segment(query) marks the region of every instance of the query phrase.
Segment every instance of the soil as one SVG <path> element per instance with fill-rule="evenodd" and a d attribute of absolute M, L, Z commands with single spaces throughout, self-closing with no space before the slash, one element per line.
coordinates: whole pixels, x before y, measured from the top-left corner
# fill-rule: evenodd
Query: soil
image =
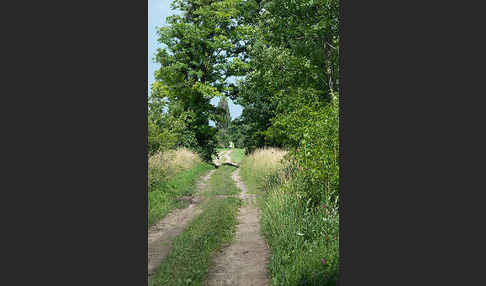
<path fill-rule="evenodd" d="M 201 179 L 197 187 L 197 191 L 195 196 L 183 197 L 180 199 L 186 201 L 190 204 L 186 208 L 182 209 L 177 209 L 170 213 L 164 218 L 153 226 L 149 231 L 148 236 L 148 272 L 149 276 L 153 275 L 155 269 L 166 257 L 170 250 L 173 239 L 184 230 L 184 229 L 191 220 L 201 213 L 201 209 L 196 205 L 199 201 L 197 194 L 200 191 L 205 187 L 207 181 L 215 170 L 211 170 L 208 174 Z"/>
<path fill-rule="evenodd" d="M 259 210 L 256 206 L 256 195 L 248 194 L 246 186 L 241 181 L 238 168 L 232 174 L 232 178 L 241 190 L 239 197 L 243 201 L 243 205 L 239 210 L 238 219 L 239 223 L 237 227 L 235 237 L 232 243 L 217 253 L 209 270 L 209 275 L 205 284 L 213 286 L 240 285 L 247 285 L 258 286 L 269 285 L 266 269 L 269 252 L 268 246 L 260 233 Z M 154 274 L 154 270 L 165 258 L 170 250 L 172 242 L 184 229 L 192 219 L 199 215 L 202 211 L 198 206 L 199 199 L 198 194 L 204 187 L 215 170 L 212 170 L 200 180 L 195 196 L 186 196 L 179 199 L 187 202 L 188 206 L 183 209 L 176 209 L 156 224 L 149 230 L 148 239 L 148 269 L 149 277 Z M 232 150 L 221 152 L 220 159 L 214 161 L 215 165 L 229 164 L 236 166 L 232 163 L 229 155 Z M 217 200 L 230 195 L 216 195 Z"/>
<path fill-rule="evenodd" d="M 219 156 L 219 159 L 214 161 L 214 163 L 218 166 L 222 165 L 223 164 L 228 164 L 226 163 L 232 164 L 231 161 L 229 154 L 233 151 L 231 150 L 228 150 L 221 152 Z"/>
<path fill-rule="evenodd" d="M 269 280 L 266 272 L 266 268 L 269 252 L 267 244 L 260 234 L 259 214 L 259 210 L 256 206 L 256 196 L 247 193 L 247 188 L 241 181 L 239 174 L 239 168 L 231 176 L 241 190 L 240 197 L 244 203 L 240 209 L 238 217 L 239 223 L 237 227 L 235 238 L 231 244 L 216 255 L 213 264 L 209 270 L 209 276 L 206 285 L 215 286 L 238 285 L 247 285 L 258 286 L 269 285 Z"/>

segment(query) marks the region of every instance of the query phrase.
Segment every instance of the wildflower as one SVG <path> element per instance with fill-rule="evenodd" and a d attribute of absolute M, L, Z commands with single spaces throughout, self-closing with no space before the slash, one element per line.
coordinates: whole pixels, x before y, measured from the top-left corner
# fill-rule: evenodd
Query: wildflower
<path fill-rule="evenodd" d="M 325 265 L 323 264 L 325 264 L 325 259 L 323 258 L 321 258 L 321 264 Z"/>

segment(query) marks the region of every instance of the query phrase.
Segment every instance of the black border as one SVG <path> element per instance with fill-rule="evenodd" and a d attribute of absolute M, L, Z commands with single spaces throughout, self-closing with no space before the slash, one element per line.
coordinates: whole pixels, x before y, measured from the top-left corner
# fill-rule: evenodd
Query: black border
<path fill-rule="evenodd" d="M 4 216 L 9 222 L 2 231 L 7 251 L 1 253 L 7 267 L 1 278 L 1 285 L 147 285 L 147 145 L 147 31 L 148 3 L 143 1 L 114 3 L 100 1 L 60 2 L 18 3 L 17 7 L 5 7 L 1 10 L 12 17 L 3 24 L 10 32 L 3 34 L 2 43 L 13 48 L 3 54 L 12 62 L 1 62 L 6 74 L 3 86 L 10 85 L 11 89 L 2 93 L 5 97 L 18 102 L 2 104 L 3 110 L 13 111 L 5 121 L 15 133 L 4 132 L 1 136 L 14 144 L 5 149 L 12 156 L 1 160 L 11 166 L 2 181 L 12 183 L 1 188 L 5 191 L 2 201 Z"/>

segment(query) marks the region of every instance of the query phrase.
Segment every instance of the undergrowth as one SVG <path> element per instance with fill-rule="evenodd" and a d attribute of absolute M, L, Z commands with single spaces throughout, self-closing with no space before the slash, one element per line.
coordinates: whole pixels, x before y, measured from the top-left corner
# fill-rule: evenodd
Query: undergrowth
<path fill-rule="evenodd" d="M 306 178 L 299 168 L 285 160 L 281 161 L 283 154 L 268 150 L 259 150 L 242 160 L 240 173 L 250 192 L 257 193 L 259 205 L 262 210 L 261 221 L 261 230 L 270 248 L 271 254 L 269 260 L 268 268 L 272 285 L 336 285 L 339 275 L 339 223 L 338 204 L 332 194 L 327 195 L 322 188 L 321 202 L 317 206 L 306 195 L 307 189 Z M 274 156 L 273 163 L 269 165 L 268 158 Z"/>

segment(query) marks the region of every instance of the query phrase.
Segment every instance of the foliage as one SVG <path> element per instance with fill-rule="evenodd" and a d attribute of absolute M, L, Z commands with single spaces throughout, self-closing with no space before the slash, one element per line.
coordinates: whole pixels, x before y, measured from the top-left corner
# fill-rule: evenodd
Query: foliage
<path fill-rule="evenodd" d="M 313 206 L 310 200 L 305 198 L 306 194 L 302 186 L 308 180 L 302 176 L 306 174 L 297 168 L 291 162 L 274 160 L 283 157 L 283 152 L 273 149 L 259 149 L 242 160 L 240 167 L 240 174 L 250 193 L 256 193 L 262 212 L 261 218 L 262 232 L 270 248 L 269 273 L 273 285 L 335 285 L 339 277 L 339 221 L 338 204 L 329 197 L 324 198 L 318 207 Z M 267 163 L 269 157 L 273 158 L 273 163 Z"/>
<path fill-rule="evenodd" d="M 310 103 L 305 103 L 305 96 L 299 96 L 297 102 L 293 107 L 293 111 L 288 113 L 280 114 L 272 120 L 273 124 L 272 127 L 268 129 L 266 135 L 281 139 L 288 146 L 294 146 L 289 155 L 289 160 L 294 164 L 300 168 L 302 180 L 300 188 L 306 193 L 306 199 L 311 199 L 311 203 L 318 204 L 328 196 L 337 201 L 339 196 L 338 192 L 339 184 L 339 142 L 338 137 L 339 133 L 338 118 L 339 113 L 337 97 L 328 104 L 324 104 L 315 100 Z"/>
<path fill-rule="evenodd" d="M 252 31 L 248 36 L 251 40 L 247 48 L 249 69 L 245 79 L 239 83 L 239 94 L 237 100 L 244 108 L 242 115 L 237 123 L 243 138 L 242 141 L 248 152 L 264 146 L 273 146 L 289 149 L 287 159 L 301 171 L 301 182 L 300 187 L 312 204 L 317 205 L 328 195 L 338 201 L 338 184 L 339 180 L 338 155 L 339 151 L 338 136 L 339 52 L 339 0 L 274 0 L 262 4 Z"/>
<path fill-rule="evenodd" d="M 323 204 L 318 208 L 311 207 L 308 201 L 303 200 L 299 192 L 300 186 L 298 181 L 291 181 L 272 189 L 265 189 L 265 203 L 261 216 L 262 231 L 271 249 L 271 254 L 268 266 L 273 285 L 335 285 L 339 278 L 339 216 L 336 206 Z"/>
<path fill-rule="evenodd" d="M 216 134 L 218 145 L 221 146 L 229 146 L 230 138 L 229 131 L 229 127 L 231 122 L 231 118 L 229 110 L 228 102 L 227 101 L 226 96 L 222 96 L 217 106 L 220 111 L 217 122 L 216 121 L 216 126 L 218 129 L 217 136 Z"/>
<path fill-rule="evenodd" d="M 157 50 L 156 61 L 162 66 L 155 74 L 156 82 L 163 83 L 167 88 L 165 95 L 173 105 L 169 106 L 168 112 L 177 119 L 186 118 L 185 125 L 186 135 L 196 140 L 182 143 L 190 146 L 196 150 L 208 161 L 214 153 L 216 128 L 209 126 L 209 120 L 217 120 L 218 109 L 210 104 L 210 99 L 229 91 L 226 79 L 230 75 L 239 73 L 242 68 L 236 68 L 242 65 L 241 60 L 233 60 L 229 57 L 238 46 L 241 32 L 233 20 L 239 13 L 238 6 L 239 1 L 231 0 L 219 1 L 175 0 L 172 4 L 173 8 L 179 9 L 184 14 L 167 17 L 167 26 L 159 28 L 159 42 L 165 46 Z"/>
<path fill-rule="evenodd" d="M 219 107 L 221 111 L 221 115 L 220 118 L 217 122 L 216 126 L 220 129 L 228 129 L 231 120 L 228 103 L 226 97 L 222 96 L 218 104 L 218 109 Z"/>
<path fill-rule="evenodd" d="M 165 45 L 157 52 L 157 60 L 161 65 L 149 104 L 149 150 L 166 149 L 185 146 L 198 151 L 208 161 L 218 143 L 225 146 L 228 141 L 234 142 L 236 148 L 244 148 L 249 155 L 241 163 L 241 175 L 250 191 L 261 194 L 258 199 L 262 210 L 262 230 L 272 250 L 270 269 L 273 285 L 334 285 L 338 277 L 338 268 L 339 192 L 339 119 L 339 0 L 211 0 L 175 0 L 172 5 L 182 11 L 184 15 L 168 17 L 167 26 L 160 29 L 160 42 Z M 231 122 L 226 111 L 226 96 L 244 107 L 242 115 Z M 219 107 L 211 106 L 210 99 L 216 96 L 221 98 Z M 228 83 L 228 77 L 239 77 L 236 84 Z M 279 147 L 287 152 L 274 149 L 258 149 L 267 146 Z M 209 126 L 209 119 L 217 123 L 215 127 Z M 320 263 L 323 257 L 327 263 Z"/>
<path fill-rule="evenodd" d="M 198 146 L 194 132 L 186 127 L 192 122 L 192 117 L 190 112 L 184 112 L 177 101 L 167 101 L 168 93 L 167 86 L 156 81 L 152 86 L 152 92 L 149 98 L 148 107 L 148 149 L 149 155 L 159 152 L 163 152 L 178 147 L 185 147 L 195 150 Z M 173 112 L 166 112 L 168 108 Z"/>
<path fill-rule="evenodd" d="M 240 117 L 231 121 L 229 126 L 228 131 L 229 140 L 234 143 L 234 147 L 237 148 L 245 148 L 245 141 L 244 143 L 245 137 L 246 125 L 243 124 Z"/>

